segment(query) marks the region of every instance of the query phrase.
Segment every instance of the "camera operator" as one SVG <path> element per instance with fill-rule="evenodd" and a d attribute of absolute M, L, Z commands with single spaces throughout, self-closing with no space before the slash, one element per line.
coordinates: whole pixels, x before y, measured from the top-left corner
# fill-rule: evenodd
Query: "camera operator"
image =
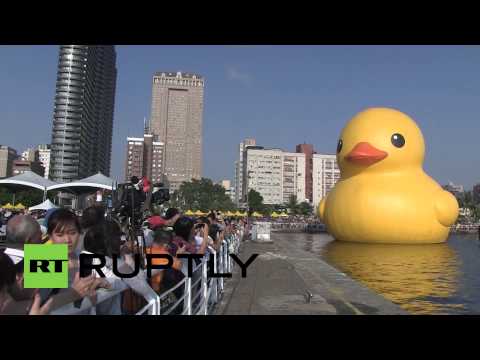
<path fill-rule="evenodd" d="M 146 193 L 144 190 L 144 186 L 143 179 L 139 181 L 138 177 L 134 176 L 131 179 L 131 183 L 133 187 L 131 195 L 133 199 L 133 205 L 134 209 L 138 209 L 141 207 L 142 203 L 145 203 L 146 199 Z"/>
<path fill-rule="evenodd" d="M 143 190 L 142 183 L 136 176 L 132 176 L 129 184 L 125 184 L 125 185 L 121 195 L 120 202 L 120 212 L 121 216 L 131 216 L 136 217 L 140 212 L 143 203 L 145 202 L 146 198 L 145 194 Z"/>

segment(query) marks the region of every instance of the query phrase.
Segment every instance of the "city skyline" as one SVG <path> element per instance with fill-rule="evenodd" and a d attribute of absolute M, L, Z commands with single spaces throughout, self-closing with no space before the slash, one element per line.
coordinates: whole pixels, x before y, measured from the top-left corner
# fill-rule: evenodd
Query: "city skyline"
<path fill-rule="evenodd" d="M 205 93 L 203 175 L 214 180 L 234 179 L 234 162 L 237 158 L 238 144 L 245 138 L 254 137 L 261 145 L 294 152 L 296 143 L 311 143 L 317 152 L 334 154 L 339 133 L 350 118 L 365 108 L 373 106 L 394 107 L 412 116 L 422 129 L 427 145 L 424 169 L 439 182 L 446 185 L 450 181 L 469 189 L 480 180 L 476 145 L 477 119 L 480 115 L 477 98 L 480 93 L 480 76 L 475 69 L 480 57 L 480 48 L 471 46 L 197 46 L 117 46 L 118 78 L 115 111 L 111 174 L 118 179 L 123 178 L 126 136 L 143 136 L 143 117 L 150 118 L 151 79 L 154 72 L 169 69 L 202 74 L 209 81 Z M 0 55 L 4 65 L 0 71 L 1 122 L 3 126 L 0 143 L 19 150 L 50 142 L 52 112 L 58 50 L 58 46 L 0 46 Z"/>

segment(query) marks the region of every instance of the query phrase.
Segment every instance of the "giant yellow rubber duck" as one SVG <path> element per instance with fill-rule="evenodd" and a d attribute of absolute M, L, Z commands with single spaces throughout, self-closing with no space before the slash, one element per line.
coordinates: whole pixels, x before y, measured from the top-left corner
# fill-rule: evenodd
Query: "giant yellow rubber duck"
<path fill-rule="evenodd" d="M 326 225 L 327 229 L 337 240 L 370 243 L 395 243 L 399 244 L 412 243 L 441 243 L 446 241 L 450 226 L 456 221 L 458 214 L 458 203 L 455 197 L 444 189 L 423 171 L 423 165 L 425 146 L 423 136 L 417 124 L 406 114 L 390 108 L 370 108 L 354 116 L 342 131 L 337 145 L 337 160 L 341 174 L 341 178 L 330 192 L 320 203 L 318 208 L 319 216 Z"/>

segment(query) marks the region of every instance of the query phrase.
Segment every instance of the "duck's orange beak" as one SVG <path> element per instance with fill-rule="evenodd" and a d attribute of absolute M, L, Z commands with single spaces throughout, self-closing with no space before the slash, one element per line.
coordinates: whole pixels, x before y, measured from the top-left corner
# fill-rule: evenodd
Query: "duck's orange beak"
<path fill-rule="evenodd" d="M 380 150 L 376 148 L 367 142 L 361 142 L 356 144 L 352 151 L 344 158 L 348 161 L 358 165 L 369 166 L 382 160 L 388 156 L 387 152 Z"/>

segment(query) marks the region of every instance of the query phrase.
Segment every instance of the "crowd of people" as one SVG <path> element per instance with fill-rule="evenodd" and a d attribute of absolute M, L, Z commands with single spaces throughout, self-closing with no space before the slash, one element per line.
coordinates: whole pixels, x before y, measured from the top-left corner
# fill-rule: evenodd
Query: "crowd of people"
<path fill-rule="evenodd" d="M 291 232 L 301 232 L 313 230 L 316 231 L 322 229 L 323 225 L 318 216 L 314 215 L 287 215 L 289 216 L 275 217 L 270 217 L 256 218 L 255 221 L 260 222 L 267 221 L 271 223 L 271 230 L 280 232 L 284 231 Z"/>
<path fill-rule="evenodd" d="M 134 278 L 117 277 L 112 271 L 113 257 L 118 259 L 118 269 L 121 274 L 131 274 L 135 268 L 135 256 L 139 249 L 139 244 L 129 238 L 117 220 L 108 216 L 104 208 L 99 206 L 93 206 L 84 210 L 80 217 L 74 212 L 64 208 L 52 209 L 46 212 L 31 214 L 2 214 L 0 220 L 6 224 L 6 239 L 0 250 L 0 314 L 20 314 L 41 315 L 54 313 L 56 310 L 71 307 L 81 308 L 82 302 L 88 299 L 91 304 L 97 304 L 98 291 L 113 290 L 127 286 L 128 291 L 123 291 L 96 306 L 96 314 L 107 315 L 132 314 L 139 310 L 152 295 L 161 294 L 176 285 L 186 275 L 181 271 L 182 261 L 176 256 L 183 253 L 201 254 L 208 257 L 211 250 L 218 251 L 225 238 L 239 233 L 241 228 L 245 226 L 245 219 L 225 218 L 217 211 L 212 211 L 205 217 L 194 218 L 183 215 L 178 209 L 170 208 L 162 216 L 156 215 L 147 218 L 142 229 L 144 236 L 142 247 L 146 253 L 157 254 L 169 254 L 174 260 L 173 265 L 170 269 L 154 270 L 151 277 L 146 277 L 146 270 L 141 269 Z M 68 244 L 68 289 L 33 289 L 25 288 L 24 281 L 23 249 L 25 244 Z M 79 269 L 79 257 L 82 253 L 103 255 L 107 261 L 101 270 L 106 277 L 101 277 L 95 269 L 89 276 L 81 276 Z M 176 301 L 184 294 L 181 286 L 171 293 L 162 308 Z M 161 264 L 168 259 L 153 259 L 153 263 Z M 91 313 L 86 309 L 85 314 Z"/>

